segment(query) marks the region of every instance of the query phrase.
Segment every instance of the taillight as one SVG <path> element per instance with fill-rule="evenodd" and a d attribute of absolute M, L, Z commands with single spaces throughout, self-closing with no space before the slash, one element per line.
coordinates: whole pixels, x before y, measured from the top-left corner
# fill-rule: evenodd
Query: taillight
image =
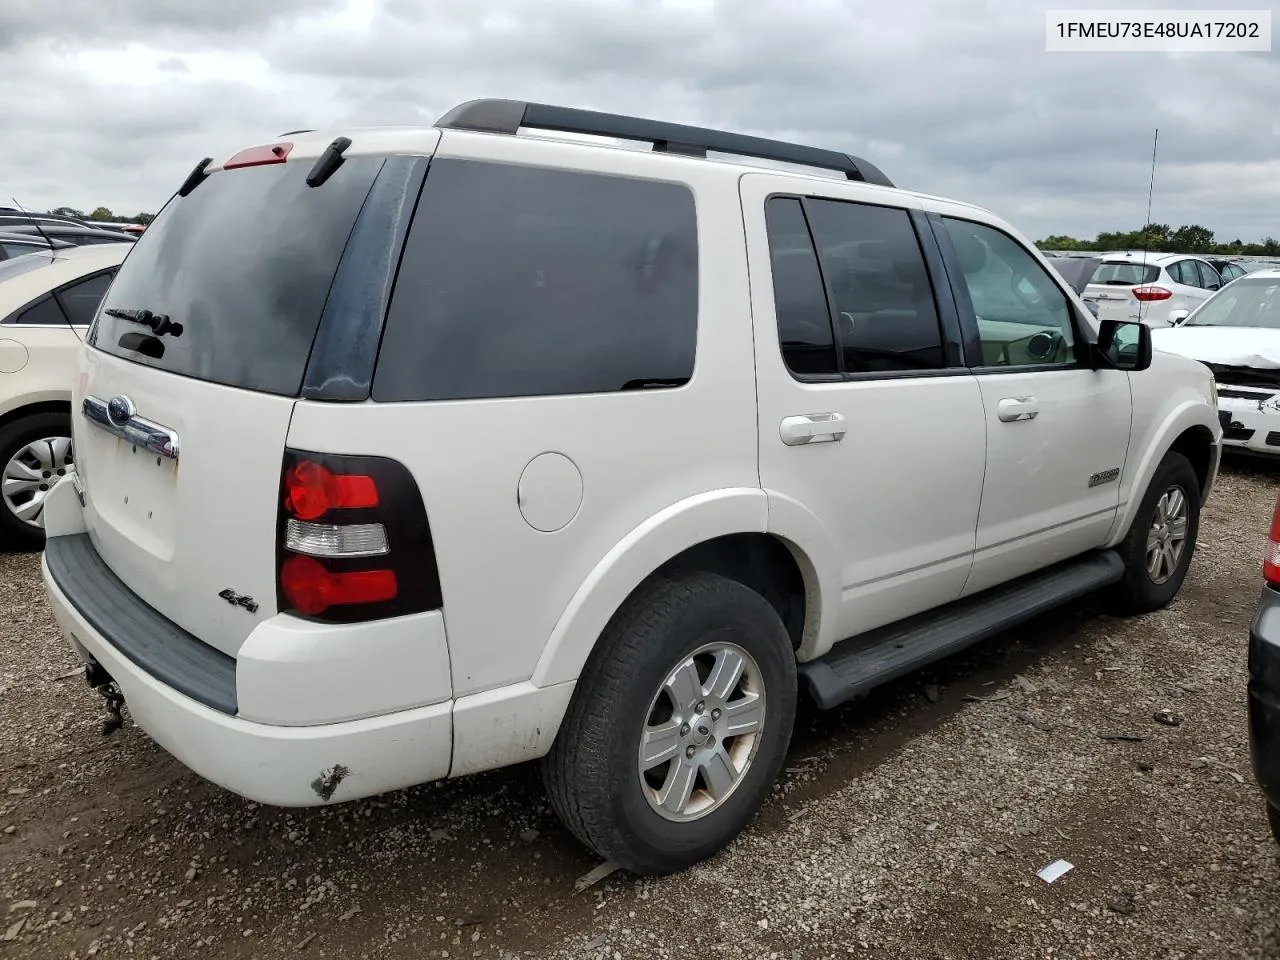
<path fill-rule="evenodd" d="M 1270 528 L 1269 540 L 1264 554 L 1263 575 L 1267 583 L 1274 587 L 1280 587 L 1280 499 L 1278 499 L 1273 515 Z"/>
<path fill-rule="evenodd" d="M 278 536 L 278 609 L 325 622 L 358 622 L 436 609 L 442 605 L 439 578 L 429 526 L 419 489 L 405 466 L 388 458 L 319 454 L 288 450 L 283 463 Z"/>
<path fill-rule="evenodd" d="M 302 460 L 285 472 L 285 490 L 286 506 L 292 515 L 303 520 L 316 520 L 332 509 L 375 507 L 379 504 L 376 483 L 368 476 L 335 474 L 322 465 L 310 460 Z"/>
<path fill-rule="evenodd" d="M 290 141 L 275 144 L 263 145 L 247 148 L 238 152 L 223 164 L 224 170 L 286 162 L 293 145 Z"/>
<path fill-rule="evenodd" d="M 1161 301 L 1172 297 L 1172 292 L 1165 288 L 1153 285 L 1146 285 L 1133 288 L 1132 292 L 1135 298 L 1142 302 Z"/>

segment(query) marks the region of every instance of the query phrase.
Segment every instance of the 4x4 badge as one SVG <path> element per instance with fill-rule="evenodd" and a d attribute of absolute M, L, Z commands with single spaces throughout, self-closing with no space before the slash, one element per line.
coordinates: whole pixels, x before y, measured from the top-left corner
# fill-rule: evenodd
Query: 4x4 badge
<path fill-rule="evenodd" d="M 241 607 L 251 613 L 256 613 L 258 609 L 258 603 L 251 596 L 238 594 L 230 588 L 226 588 L 219 592 L 218 596 L 232 605 Z"/>

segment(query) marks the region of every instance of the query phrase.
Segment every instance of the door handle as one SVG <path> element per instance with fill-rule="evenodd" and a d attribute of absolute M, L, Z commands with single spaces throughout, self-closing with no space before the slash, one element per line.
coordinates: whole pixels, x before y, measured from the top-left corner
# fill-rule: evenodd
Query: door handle
<path fill-rule="evenodd" d="M 998 401 L 997 412 L 1000 422 L 1014 422 L 1034 419 L 1039 413 L 1037 399 L 1033 397 L 1018 397 L 1016 398 L 1005 398 Z"/>
<path fill-rule="evenodd" d="M 780 435 L 783 443 L 790 446 L 800 445 L 816 442 L 832 442 L 841 440 L 846 435 L 846 420 L 841 414 L 829 412 L 785 417 L 780 424 Z"/>

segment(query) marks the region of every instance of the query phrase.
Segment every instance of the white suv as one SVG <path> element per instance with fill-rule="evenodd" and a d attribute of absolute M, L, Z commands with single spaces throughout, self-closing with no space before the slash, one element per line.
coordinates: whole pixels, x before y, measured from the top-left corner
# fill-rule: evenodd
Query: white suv
<path fill-rule="evenodd" d="M 1146 327 L 1095 321 L 1030 243 L 987 211 L 894 188 L 875 166 L 839 153 L 683 126 L 506 100 L 458 106 L 432 128 L 300 134 L 199 165 L 137 244 L 106 297 L 87 342 L 75 391 L 79 483 L 59 483 L 46 509 L 45 580 L 53 609 L 96 685 L 126 698 L 134 719 L 182 762 L 224 787 L 269 804 L 314 806 L 540 758 L 553 804 L 573 832 L 601 854 L 636 872 L 671 872 L 722 848 L 756 813 L 785 761 L 800 679 L 825 708 L 1083 593 L 1106 588 L 1124 610 L 1154 610 L 1175 597 L 1192 558 L 1200 506 L 1217 472 L 1220 434 L 1208 371 L 1195 361 L 1152 353 Z M 788 172 L 705 158 L 708 151 L 788 162 Z M 588 135 L 642 142 L 650 151 L 586 142 Z"/>
<path fill-rule="evenodd" d="M 1131 251 L 1105 254 L 1082 295 L 1098 303 L 1097 317 L 1104 320 L 1140 321 L 1156 328 L 1171 327 L 1170 314 L 1176 310 L 1190 311 L 1209 298 L 1223 286 L 1224 281 L 1215 267 L 1206 258 L 1183 254 L 1161 254 Z"/>

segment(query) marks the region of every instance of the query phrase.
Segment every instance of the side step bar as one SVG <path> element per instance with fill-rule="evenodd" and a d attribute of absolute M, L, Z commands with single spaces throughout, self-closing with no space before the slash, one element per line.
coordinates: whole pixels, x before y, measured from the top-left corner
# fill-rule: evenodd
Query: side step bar
<path fill-rule="evenodd" d="M 1107 550 L 1068 561 L 945 606 L 838 643 L 825 655 L 797 667 L 818 706 L 826 710 L 866 693 L 877 686 L 943 658 L 1056 607 L 1123 579 L 1124 563 L 1114 551 Z"/>

